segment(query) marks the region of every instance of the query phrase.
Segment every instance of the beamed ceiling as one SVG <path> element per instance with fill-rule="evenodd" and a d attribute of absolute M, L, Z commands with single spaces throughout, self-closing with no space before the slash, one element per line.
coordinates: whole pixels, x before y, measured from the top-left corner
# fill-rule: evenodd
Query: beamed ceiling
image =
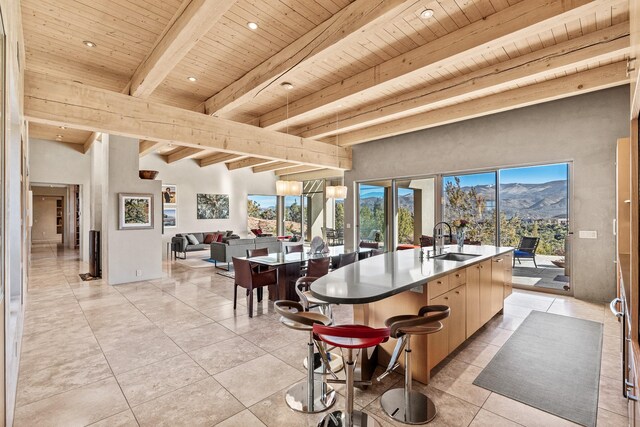
<path fill-rule="evenodd" d="M 203 167 L 224 162 L 230 170 L 252 168 L 254 172 L 274 171 L 278 175 L 352 167 L 350 145 L 628 83 L 627 62 L 630 50 L 628 0 L 430 0 L 139 0 L 22 0 L 26 54 L 25 113 L 30 122 L 30 136 L 61 141 L 85 152 L 101 131 L 141 138 L 140 155 L 158 152 L 170 163 L 191 159 Z M 434 12 L 431 18 L 420 17 L 427 8 Z M 249 21 L 259 24 L 255 31 L 247 27 Z M 283 89 L 282 82 L 294 84 L 291 90 Z M 95 47 L 86 47 L 85 41 L 95 42 Z"/>

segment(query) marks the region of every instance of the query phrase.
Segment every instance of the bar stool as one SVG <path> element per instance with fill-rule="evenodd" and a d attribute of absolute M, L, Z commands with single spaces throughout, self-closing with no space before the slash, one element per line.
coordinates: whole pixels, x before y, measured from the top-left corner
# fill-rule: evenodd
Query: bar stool
<path fill-rule="evenodd" d="M 327 326 L 319 324 L 313 324 L 313 332 L 318 338 L 328 344 L 346 350 L 345 367 L 346 402 L 344 411 L 338 410 L 328 414 L 319 422 L 318 427 L 378 427 L 379 423 L 366 413 L 359 411 L 354 411 L 353 407 L 354 401 L 354 384 L 355 362 L 354 351 L 376 346 L 388 340 L 390 332 L 389 328 L 373 328 L 362 325 L 349 325 Z M 362 381 L 362 385 L 371 385 L 369 381 Z"/>
<path fill-rule="evenodd" d="M 450 316 L 450 307 L 442 305 L 423 306 L 417 315 L 402 315 L 390 317 L 385 321 L 385 325 L 390 328 L 390 336 L 398 339 L 397 343 L 386 371 L 376 379 L 379 381 L 399 366 L 398 359 L 404 347 L 405 355 L 405 375 L 404 388 L 398 388 L 386 391 L 381 397 L 381 407 L 389 417 L 406 424 L 423 424 L 431 421 L 436 415 L 437 411 L 433 402 L 425 395 L 412 389 L 411 352 L 411 344 L 410 339 L 412 335 L 425 335 L 440 331 L 444 327 L 440 321 Z"/>
<path fill-rule="evenodd" d="M 285 401 L 290 408 L 296 411 L 306 413 L 314 413 L 326 410 L 335 403 L 336 395 L 335 390 L 323 380 L 317 382 L 314 377 L 313 365 L 307 368 L 307 380 L 297 383 L 287 390 L 285 394 Z M 301 304 L 297 302 L 285 300 L 274 301 L 275 310 L 281 315 L 280 322 L 291 329 L 309 332 L 308 355 L 309 360 L 314 360 L 314 344 L 320 349 L 322 344 L 316 341 L 314 337 L 313 326 L 318 325 L 329 326 L 332 320 L 318 312 L 305 312 Z"/>

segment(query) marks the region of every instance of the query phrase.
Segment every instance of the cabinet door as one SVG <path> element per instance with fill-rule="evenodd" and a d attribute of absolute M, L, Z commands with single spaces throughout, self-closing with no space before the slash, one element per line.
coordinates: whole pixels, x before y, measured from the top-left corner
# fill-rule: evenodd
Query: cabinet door
<path fill-rule="evenodd" d="M 494 313 L 491 312 L 491 301 L 492 287 L 491 266 L 492 262 L 490 259 L 479 264 L 479 289 L 480 297 L 479 301 L 480 305 L 479 309 L 480 311 L 480 325 L 483 325 L 491 319 Z"/>
<path fill-rule="evenodd" d="M 448 336 L 448 330 L 449 318 L 442 320 L 443 327 L 444 326 L 442 330 L 436 333 L 427 335 L 428 343 L 428 365 L 430 370 L 445 358 L 448 354 L 449 345 Z M 429 304 L 432 305 L 445 305 L 450 306 L 450 299 L 448 293 L 446 293 L 437 297 L 430 299 Z"/>
<path fill-rule="evenodd" d="M 492 258 L 491 275 L 492 279 L 491 300 L 491 314 L 492 316 L 502 310 L 504 298 L 504 266 L 505 258 L 501 256 Z"/>
<path fill-rule="evenodd" d="M 480 320 L 480 265 L 479 264 L 466 268 L 466 337 L 468 338 L 479 329 L 481 325 Z"/>
<path fill-rule="evenodd" d="M 451 311 L 448 321 L 449 336 L 448 351 L 450 353 L 454 351 L 457 347 L 465 341 L 466 337 L 466 318 L 465 314 L 466 296 L 466 286 L 462 285 L 450 291 L 445 295 L 449 297 L 449 304 Z"/>
<path fill-rule="evenodd" d="M 512 265 L 513 261 L 513 253 L 511 252 L 504 256 L 505 259 L 503 269 L 504 267 L 504 296 L 505 300 L 510 294 L 511 296 L 513 286 L 512 283 L 513 269 Z"/>

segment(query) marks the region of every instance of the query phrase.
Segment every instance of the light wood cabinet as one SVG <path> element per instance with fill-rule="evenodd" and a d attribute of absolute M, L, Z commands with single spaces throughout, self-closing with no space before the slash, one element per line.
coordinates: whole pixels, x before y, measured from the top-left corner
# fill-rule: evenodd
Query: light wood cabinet
<path fill-rule="evenodd" d="M 428 281 L 429 299 L 443 294 L 449 291 L 449 276 L 445 276 L 429 282 Z"/>
<path fill-rule="evenodd" d="M 482 325 L 489 321 L 492 317 L 494 313 L 492 313 L 491 308 L 492 286 L 492 274 L 491 270 L 492 264 L 492 260 L 487 260 L 479 263 L 479 301 L 480 323 Z"/>
<path fill-rule="evenodd" d="M 497 256 L 492 259 L 491 274 L 491 317 L 503 309 L 504 301 L 505 267 L 504 269 L 505 261 L 505 257 L 501 256 Z"/>
<path fill-rule="evenodd" d="M 447 327 L 450 319 L 448 318 L 441 321 L 444 327 L 441 331 L 428 335 L 428 366 L 430 370 L 447 357 L 449 353 L 449 342 L 448 329 Z M 430 299 L 429 304 L 432 305 L 449 305 L 449 300 L 448 293 L 446 293 Z"/>
<path fill-rule="evenodd" d="M 466 340 L 466 312 L 465 308 L 466 304 L 466 285 L 461 285 L 445 294 L 448 298 L 449 305 L 451 310 L 450 316 L 448 320 L 448 353 L 452 352 Z"/>
<path fill-rule="evenodd" d="M 465 269 L 466 281 L 466 336 L 467 338 L 474 334 L 481 326 L 480 311 L 480 265 L 476 264 Z"/>

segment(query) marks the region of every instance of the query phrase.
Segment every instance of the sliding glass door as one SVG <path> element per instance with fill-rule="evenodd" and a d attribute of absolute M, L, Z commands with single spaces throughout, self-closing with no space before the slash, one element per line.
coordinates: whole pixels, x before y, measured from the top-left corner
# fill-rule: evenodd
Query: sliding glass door
<path fill-rule="evenodd" d="M 442 219 L 451 225 L 458 220 L 467 220 L 466 235 L 467 243 L 476 244 L 496 244 L 497 229 L 496 224 L 496 172 L 488 172 L 472 174 L 443 176 L 442 180 L 443 212 Z"/>
<path fill-rule="evenodd" d="M 358 189 L 358 233 L 359 241 L 372 242 L 378 242 L 381 248 L 389 249 L 390 242 L 388 238 L 389 234 L 388 230 L 389 226 L 389 213 L 391 181 L 383 181 L 385 182 L 365 183 L 359 184 Z"/>

